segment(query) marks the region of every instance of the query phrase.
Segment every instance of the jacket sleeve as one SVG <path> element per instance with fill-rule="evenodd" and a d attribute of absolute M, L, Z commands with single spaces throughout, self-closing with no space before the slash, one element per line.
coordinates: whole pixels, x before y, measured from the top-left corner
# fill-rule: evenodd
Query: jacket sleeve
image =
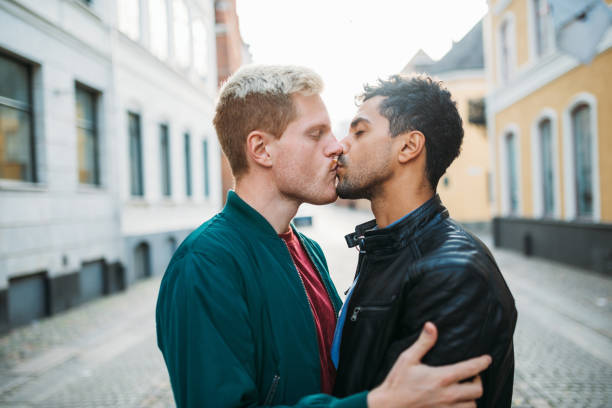
<path fill-rule="evenodd" d="M 158 344 L 163 354 L 168 370 L 177 407 L 254 407 L 262 399 L 256 386 L 255 349 L 248 313 L 248 307 L 239 274 L 239 268 L 231 257 L 217 253 L 213 255 L 193 253 L 188 254 L 171 265 L 162 282 L 159 295 L 156 314 Z M 299 401 L 297 407 L 366 407 L 366 393 L 343 400 L 338 400 L 323 394 L 308 396 Z"/>
<path fill-rule="evenodd" d="M 406 283 L 407 292 L 403 293 L 398 318 L 398 335 L 388 348 L 378 374 L 378 380 L 382 381 L 401 352 L 413 344 L 418 337 L 426 321 L 434 322 L 438 330 L 438 339 L 436 344 L 424 358 L 423 363 L 436 366 L 455 363 L 473 357 L 492 352 L 492 345 L 496 334 L 493 322 L 501 310 L 490 300 L 489 291 L 486 281 L 479 273 L 469 266 L 456 266 L 446 265 L 425 272 L 415 284 Z"/>

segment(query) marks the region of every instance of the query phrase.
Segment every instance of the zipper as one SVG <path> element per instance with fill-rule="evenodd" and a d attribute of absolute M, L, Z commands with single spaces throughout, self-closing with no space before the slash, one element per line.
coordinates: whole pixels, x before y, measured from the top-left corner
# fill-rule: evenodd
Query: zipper
<path fill-rule="evenodd" d="M 383 311 L 388 309 L 388 307 L 378 306 L 358 306 L 353 309 L 353 312 L 350 318 L 351 321 L 353 322 L 357 321 L 359 313 L 364 312 L 373 311 Z"/>
<path fill-rule="evenodd" d="M 280 379 L 280 376 L 276 373 L 273 377 L 270 387 L 263 404 L 264 406 L 272 404 Z"/>

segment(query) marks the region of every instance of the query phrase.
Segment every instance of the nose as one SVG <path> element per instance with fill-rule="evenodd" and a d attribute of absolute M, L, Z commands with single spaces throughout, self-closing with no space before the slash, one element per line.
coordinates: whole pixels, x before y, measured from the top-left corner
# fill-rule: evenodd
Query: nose
<path fill-rule="evenodd" d="M 332 135 L 330 142 L 326 149 L 326 156 L 338 156 L 342 154 L 343 152 L 343 145 L 338 142 L 336 138 Z"/>
<path fill-rule="evenodd" d="M 342 153 L 345 154 L 347 154 L 350 149 L 350 143 L 349 136 L 351 135 L 346 135 L 341 141 L 340 139 L 340 143 L 343 149 Z"/>

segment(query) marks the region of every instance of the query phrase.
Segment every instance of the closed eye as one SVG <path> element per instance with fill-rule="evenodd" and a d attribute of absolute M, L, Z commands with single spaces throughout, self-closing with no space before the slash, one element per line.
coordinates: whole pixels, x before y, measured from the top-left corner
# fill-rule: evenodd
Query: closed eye
<path fill-rule="evenodd" d="M 364 130 L 360 130 L 355 132 L 355 136 L 360 136 L 364 134 L 365 132 Z"/>

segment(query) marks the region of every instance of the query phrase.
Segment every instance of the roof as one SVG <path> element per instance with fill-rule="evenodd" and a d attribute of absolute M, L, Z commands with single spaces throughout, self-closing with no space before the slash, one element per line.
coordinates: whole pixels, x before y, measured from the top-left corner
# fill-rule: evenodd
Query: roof
<path fill-rule="evenodd" d="M 413 72 L 411 71 L 424 72 L 430 74 L 438 74 L 451 71 L 464 70 L 475 70 L 484 69 L 484 49 L 483 45 L 482 18 L 461 40 L 453 44 L 452 48 L 438 61 L 434 61 L 421 50 L 416 54 L 404 68 L 401 72 Z M 428 58 L 431 62 L 427 63 Z"/>

